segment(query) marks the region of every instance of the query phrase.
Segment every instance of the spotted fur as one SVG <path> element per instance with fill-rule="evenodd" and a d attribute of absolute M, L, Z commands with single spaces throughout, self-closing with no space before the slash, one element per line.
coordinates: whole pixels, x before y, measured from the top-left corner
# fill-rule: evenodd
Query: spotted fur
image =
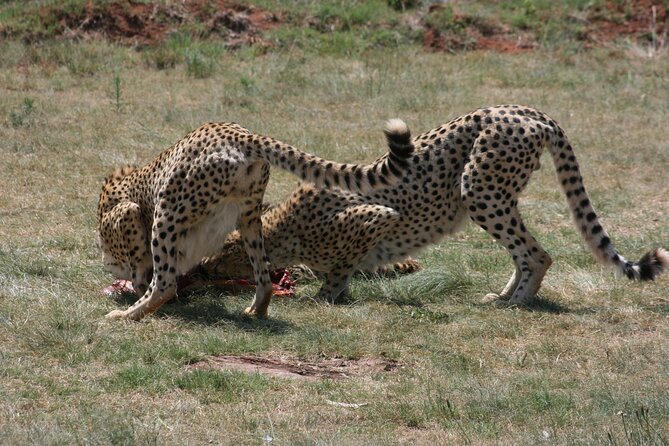
<path fill-rule="evenodd" d="M 262 216 L 263 233 L 266 249 L 272 268 L 279 268 L 302 264 L 314 271 L 325 273 L 324 282 L 317 297 L 335 301 L 347 288 L 353 273 L 357 270 L 376 273 L 377 265 L 361 265 L 362 259 L 380 243 L 392 228 L 401 222 L 400 213 L 390 207 L 369 203 L 364 196 L 337 189 L 328 190 L 315 188 L 312 184 L 304 183 L 299 186 L 286 201 L 266 211 Z M 252 272 L 242 246 L 239 232 L 235 231 L 228 238 L 220 253 L 204 261 L 202 266 L 209 276 L 220 277 L 249 277 Z M 421 267 L 415 261 L 406 260 L 395 265 L 389 265 L 387 269 L 399 272 L 410 272 Z"/>
<path fill-rule="evenodd" d="M 565 134 L 555 121 L 539 111 L 517 104 L 479 109 L 414 138 L 416 150 L 399 183 L 391 187 L 384 187 L 363 195 L 337 190 L 318 190 L 307 185 L 300 186 L 287 201 L 264 215 L 263 222 L 267 251 L 273 265 L 278 267 L 301 263 L 326 273 L 326 280 L 319 294 L 332 300 L 345 291 L 353 271 L 357 269 L 366 270 L 401 260 L 460 228 L 469 218 L 495 238 L 512 256 L 516 271 L 502 292 L 491 296 L 524 305 L 536 294 L 552 260 L 526 228 L 518 211 L 518 198 L 529 180 L 532 172 L 540 167 L 539 161 L 544 148 L 548 148 L 575 224 L 589 248 L 601 262 L 615 266 L 620 274 L 635 280 L 653 280 L 669 266 L 669 255 L 661 248 L 644 255 L 639 262 L 628 261 L 619 254 L 602 226 L 586 192 L 576 158 Z M 209 269 L 246 272 L 237 236 L 232 236 L 220 255 L 208 260 Z M 388 142 L 391 148 L 399 141 L 409 142 L 408 128 L 400 126 L 407 131 L 400 131 Z"/>
<path fill-rule="evenodd" d="M 230 230 L 238 228 L 258 286 L 255 298 L 245 313 L 266 317 L 271 295 L 271 282 L 261 233 L 260 212 L 262 199 L 269 177 L 270 164 L 282 168 L 322 187 L 336 187 L 366 193 L 381 187 L 391 187 L 407 164 L 413 146 L 398 144 L 388 153 L 369 165 L 343 164 L 324 160 L 268 137 L 254 134 L 234 123 L 211 123 L 194 130 L 142 169 L 126 167 L 117 170 L 105 180 L 98 204 L 98 237 L 105 267 L 117 278 L 131 280 L 142 297 L 126 311 L 114 310 L 107 317 L 139 319 L 155 310 L 176 294 L 176 277 L 187 272 L 204 258 L 218 252 Z"/>

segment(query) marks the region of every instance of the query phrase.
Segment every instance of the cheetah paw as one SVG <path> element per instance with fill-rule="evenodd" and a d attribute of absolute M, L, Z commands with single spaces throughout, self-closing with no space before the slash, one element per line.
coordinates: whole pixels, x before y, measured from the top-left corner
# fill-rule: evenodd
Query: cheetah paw
<path fill-rule="evenodd" d="M 509 300 L 511 296 L 501 294 L 493 293 L 488 293 L 490 294 L 486 294 L 482 300 L 483 303 L 508 303 Z"/>
<path fill-rule="evenodd" d="M 107 319 L 114 320 L 123 319 L 127 317 L 125 311 L 119 310 L 114 310 L 110 312 L 104 317 Z"/>
<path fill-rule="evenodd" d="M 244 314 L 248 316 L 252 316 L 256 317 L 260 319 L 264 319 L 268 317 L 268 313 L 266 308 L 264 311 L 260 311 L 259 312 L 257 308 L 250 307 L 248 307 L 244 310 Z"/>
<path fill-rule="evenodd" d="M 489 293 L 482 299 L 482 303 L 487 304 L 491 304 L 498 308 L 514 308 L 523 305 L 511 301 L 511 296 L 506 295 L 502 294 L 493 293 Z"/>

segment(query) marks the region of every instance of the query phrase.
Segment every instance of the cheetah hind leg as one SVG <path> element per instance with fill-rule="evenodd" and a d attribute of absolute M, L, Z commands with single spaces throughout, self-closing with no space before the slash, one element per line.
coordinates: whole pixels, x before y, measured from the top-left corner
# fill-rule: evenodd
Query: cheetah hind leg
<path fill-rule="evenodd" d="M 485 302 L 492 302 L 499 301 L 508 302 L 518 285 L 521 274 L 520 273 L 517 266 L 514 264 L 516 268 L 510 279 L 505 287 L 501 293 L 490 293 L 485 296 L 483 300 Z"/>
<path fill-rule="evenodd" d="M 498 241 L 505 246 L 514 261 L 515 271 L 502 292 L 497 296 L 498 302 L 511 306 L 518 305 L 522 306 L 526 305 L 534 298 L 538 291 L 545 275 L 552 263 L 552 259 L 536 240 L 523 224 L 518 211 L 514 208 L 506 223 L 517 222 L 516 226 L 508 226 L 505 232 Z"/>
<path fill-rule="evenodd" d="M 501 293 L 495 297 L 501 302 L 508 298 L 508 305 L 526 305 L 536 294 L 546 273 L 552 262 L 549 256 L 524 226 L 517 207 L 517 198 L 528 182 L 532 171 L 537 166 L 538 152 L 531 146 L 520 146 L 518 157 L 530 160 L 516 170 L 512 182 L 499 171 L 509 164 L 506 150 L 487 145 L 486 138 L 481 137 L 475 142 L 472 159 L 465 166 L 461 184 L 461 197 L 471 219 L 492 236 L 504 247 L 511 256 L 515 265 L 515 272 Z M 492 200 L 491 191 L 495 191 L 496 199 Z"/>
<path fill-rule="evenodd" d="M 512 213 L 518 214 L 517 219 L 520 227 L 516 230 L 522 232 L 521 237 L 516 234 L 510 236 L 514 241 L 514 249 L 508 249 L 513 258 L 516 270 L 501 295 L 502 301 L 506 296 L 510 296 L 508 300 L 508 305 L 527 305 L 536 295 L 542 283 L 544 277 L 553 262 L 550 255 L 543 249 L 532 235 L 524 226 L 516 209 Z"/>
<path fill-rule="evenodd" d="M 507 284 L 500 294 L 489 294 L 485 297 L 484 301 L 497 300 L 501 302 L 508 302 L 508 305 L 526 305 L 535 296 L 539 289 L 544 276 L 552 263 L 550 256 L 543 249 L 524 225 L 516 207 L 510 207 L 510 212 L 502 216 L 497 216 L 492 224 L 482 226 L 509 252 L 514 262 L 515 270 Z M 474 221 L 476 222 L 476 213 L 472 212 Z"/>

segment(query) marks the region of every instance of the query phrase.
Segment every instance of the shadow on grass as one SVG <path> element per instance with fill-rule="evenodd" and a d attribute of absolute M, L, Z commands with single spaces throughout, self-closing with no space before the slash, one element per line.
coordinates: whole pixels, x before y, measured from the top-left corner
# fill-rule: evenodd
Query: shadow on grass
<path fill-rule="evenodd" d="M 401 307 L 406 306 L 420 308 L 430 303 L 445 302 L 460 304 L 468 303 L 476 307 L 491 307 L 506 308 L 500 301 L 485 302 L 477 298 L 480 291 L 474 288 L 471 282 L 454 280 L 449 282 L 442 282 L 438 287 L 424 282 L 415 287 L 390 287 L 386 286 L 384 292 L 372 292 L 363 298 L 347 296 L 339 299 L 335 304 L 353 304 L 361 302 L 375 301 L 393 304 Z M 518 308 L 530 311 L 558 314 L 573 313 L 573 310 L 553 300 L 537 295 L 529 304 Z"/>
<path fill-rule="evenodd" d="M 488 300 L 487 298 L 480 300 L 476 306 L 481 307 L 488 307 L 500 309 L 515 308 L 522 310 L 534 312 L 539 312 L 557 314 L 574 313 L 574 310 L 552 300 L 541 296 L 535 296 L 530 302 L 525 305 L 509 305 L 508 301 L 496 299 Z"/>
<path fill-rule="evenodd" d="M 579 306 L 572 308 L 567 307 L 559 303 L 544 297 L 537 296 L 527 305 L 520 308 L 530 311 L 558 314 L 569 314 L 582 315 L 595 314 L 603 312 L 610 311 L 611 308 L 594 306 Z M 660 315 L 665 315 L 669 314 L 669 303 L 662 302 L 639 306 L 643 311 Z M 490 305 L 489 302 L 483 305 Z"/>
<path fill-rule="evenodd" d="M 530 311 L 533 311 L 558 314 L 569 313 L 573 311 L 565 306 L 561 304 L 546 298 L 540 296 L 536 296 L 525 308 Z"/>
<path fill-rule="evenodd" d="M 294 329 L 293 324 L 273 318 L 264 319 L 248 316 L 237 310 L 229 311 L 225 305 L 227 298 L 238 299 L 238 295 L 222 292 L 213 288 L 206 288 L 187 293 L 169 301 L 156 312 L 157 317 L 166 316 L 175 319 L 203 325 L 218 325 L 228 323 L 234 324 L 238 329 L 249 331 L 262 331 L 274 334 L 282 334 Z M 128 307 L 137 301 L 137 296 L 132 293 L 123 293 L 111 297 L 120 307 Z"/>
<path fill-rule="evenodd" d="M 422 296 L 404 292 L 387 292 L 383 294 L 367 294 L 363 295 L 359 294 L 340 296 L 334 301 L 323 301 L 327 303 L 334 305 L 351 306 L 373 302 L 387 304 L 391 306 L 403 307 L 422 308 L 438 301 L 432 298 L 428 299 Z M 449 296 L 444 296 L 444 300 L 448 300 Z"/>

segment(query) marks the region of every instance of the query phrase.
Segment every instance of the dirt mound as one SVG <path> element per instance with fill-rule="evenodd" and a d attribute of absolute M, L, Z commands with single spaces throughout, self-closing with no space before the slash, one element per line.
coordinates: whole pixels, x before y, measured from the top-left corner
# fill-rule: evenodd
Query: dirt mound
<path fill-rule="evenodd" d="M 51 23 L 54 35 L 76 39 L 103 38 L 124 44 L 143 45 L 150 45 L 163 40 L 171 33 L 179 29 L 185 29 L 199 37 L 204 38 L 215 35 L 223 38 L 228 46 L 237 47 L 241 45 L 259 43 L 268 45 L 262 38 L 262 32 L 280 25 L 280 20 L 277 15 L 253 6 L 241 5 L 225 0 L 186 0 L 179 2 L 142 2 L 130 0 L 117 0 L 106 3 L 88 1 L 83 9 L 57 9 L 53 7 L 45 7 L 40 10 L 41 20 L 45 23 Z M 38 34 L 32 34 L 24 38 L 29 41 L 38 40 L 44 37 Z"/>
<path fill-rule="evenodd" d="M 362 358 L 358 360 L 340 359 L 330 359 L 317 362 L 307 362 L 281 357 L 240 356 L 225 355 L 221 356 L 211 356 L 188 365 L 187 370 L 231 370 L 252 373 L 259 373 L 267 376 L 302 380 L 343 379 L 355 376 L 392 371 L 401 365 L 397 362 L 389 359 L 371 358 Z"/>
<path fill-rule="evenodd" d="M 508 26 L 494 19 L 484 19 L 480 17 L 463 14 L 456 11 L 450 4 L 439 3 L 431 5 L 426 14 L 415 20 L 423 30 L 423 47 L 431 51 L 462 51 L 484 49 L 502 52 L 517 52 L 531 49 L 538 46 L 530 33 L 514 31 Z"/>
<path fill-rule="evenodd" d="M 437 3 L 430 6 L 426 13 L 418 13 L 413 19 L 414 29 L 423 29 L 423 47 L 431 51 L 457 51 L 481 49 L 503 52 L 520 52 L 540 47 L 537 36 L 545 33 L 545 25 L 556 18 L 550 15 L 556 11 L 540 13 L 529 23 L 524 26 L 511 26 L 496 19 L 486 19 L 476 16 L 459 13 L 456 2 L 450 3 Z M 658 40 L 655 44 L 664 45 L 667 34 L 667 6 L 665 2 L 655 2 L 651 0 L 641 0 L 633 2 L 622 2 L 608 1 L 578 14 L 573 14 L 562 18 L 560 23 L 561 31 L 575 34 L 574 38 L 588 47 L 600 46 L 620 38 L 629 38 L 633 40 L 650 42 L 654 38 Z"/>

